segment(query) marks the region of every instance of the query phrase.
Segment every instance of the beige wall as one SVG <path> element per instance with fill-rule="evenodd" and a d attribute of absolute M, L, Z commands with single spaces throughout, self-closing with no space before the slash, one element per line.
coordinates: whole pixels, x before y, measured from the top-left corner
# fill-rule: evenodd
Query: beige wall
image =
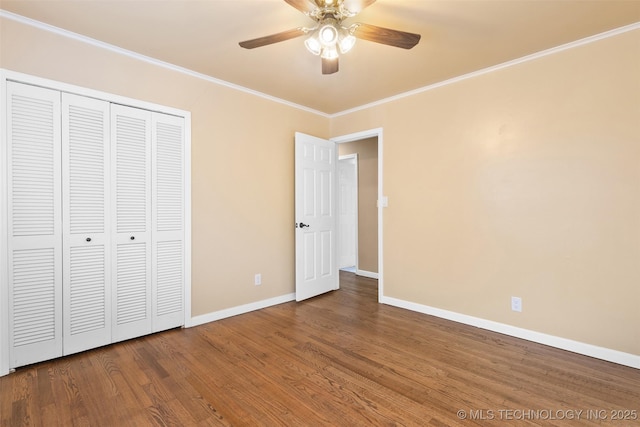
<path fill-rule="evenodd" d="M 343 135 L 379 127 L 384 129 L 384 188 L 390 203 L 384 214 L 385 294 L 396 298 L 626 352 L 640 356 L 640 120 L 640 31 L 627 33 L 347 115 L 329 119 L 2 19 L 0 27 L 0 67 L 191 111 L 192 115 L 192 187 L 193 315 L 203 314 L 293 292 L 294 257 L 293 214 L 293 135 L 296 130 L 322 137 Z M 509 303 L 512 294 L 523 298 L 523 313 L 510 312 Z M 253 286 L 253 273 L 263 274 L 263 286 Z"/>
<path fill-rule="evenodd" d="M 378 220 L 377 203 L 378 181 L 378 150 L 377 137 L 356 141 L 338 144 L 339 156 L 358 153 L 358 269 L 374 273 L 378 273 Z"/>
<path fill-rule="evenodd" d="M 190 111 L 192 115 L 192 314 L 199 315 L 294 292 L 293 141 L 294 132 L 299 131 L 323 137 L 328 137 L 330 119 L 205 81 L 20 24 L 3 18 L 0 27 L 0 64 L 3 68 Z M 262 286 L 253 286 L 254 273 L 262 273 Z"/>
<path fill-rule="evenodd" d="M 332 119 L 333 137 L 379 127 L 384 129 L 384 189 L 390 204 L 384 213 L 384 287 L 387 296 L 634 354 L 640 353 L 640 33 L 636 30 L 368 109 Z M 510 311 L 510 296 L 523 297 L 523 313 Z"/>

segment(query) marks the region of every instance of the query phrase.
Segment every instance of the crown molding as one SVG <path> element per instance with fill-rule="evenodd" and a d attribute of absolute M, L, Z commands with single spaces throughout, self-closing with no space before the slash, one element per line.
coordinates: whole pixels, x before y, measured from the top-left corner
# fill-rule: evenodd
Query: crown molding
<path fill-rule="evenodd" d="M 10 12 L 0 9 L 0 17 L 8 19 L 45 31 L 68 38 L 106 50 L 163 68 L 215 84 L 253 95 L 278 103 L 314 114 L 328 118 L 329 114 L 248 88 L 219 79 L 210 76 L 193 70 L 163 61 L 98 40 L 29 18 Z"/>
<path fill-rule="evenodd" d="M 0 9 L 0 17 L 8 19 L 45 31 L 98 47 L 119 54 L 212 83 L 256 96 L 330 119 L 346 115 L 415 95 L 472 78 L 571 49 L 632 31 L 640 29 L 640 22 L 635 23 L 578 40 L 489 67 L 429 85 L 339 112 L 331 114 L 327 113 L 232 83 L 198 72 L 128 50 L 76 33 L 67 30 L 10 12 Z"/>
<path fill-rule="evenodd" d="M 350 114 L 355 112 L 382 105 L 391 102 L 435 89 L 479 76 L 527 62 L 598 41 L 619 35 L 628 32 L 640 29 L 640 21 L 632 24 L 591 36 L 519 58 L 449 79 L 416 89 L 366 104 L 329 115 L 330 119 Z"/>

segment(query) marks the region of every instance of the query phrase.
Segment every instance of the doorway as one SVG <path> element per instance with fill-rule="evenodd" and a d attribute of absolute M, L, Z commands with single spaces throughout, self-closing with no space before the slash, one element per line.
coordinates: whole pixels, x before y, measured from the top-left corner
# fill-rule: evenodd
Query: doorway
<path fill-rule="evenodd" d="M 384 204 L 378 202 L 386 200 L 383 196 L 382 185 L 382 129 L 378 128 L 334 138 L 331 140 L 337 143 L 338 155 L 345 159 L 349 159 L 357 165 L 357 199 L 355 224 L 351 228 L 349 219 L 341 215 L 347 213 L 348 209 L 343 203 L 349 203 L 350 189 L 341 180 L 342 173 L 338 173 L 338 249 L 337 255 L 339 268 L 350 267 L 345 264 L 353 263 L 353 270 L 358 275 L 371 278 L 378 279 L 378 291 L 379 301 L 383 294 L 383 287 L 382 208 Z M 355 263 L 349 258 L 351 249 L 355 254 Z M 340 170 L 341 161 L 338 161 L 338 170 Z"/>
<path fill-rule="evenodd" d="M 340 270 L 356 273 L 358 265 L 358 152 L 344 155 L 339 155 L 337 171 L 337 220 L 338 244 L 337 263 Z M 343 148 L 349 145 L 354 143 L 345 143 L 338 147 Z"/>

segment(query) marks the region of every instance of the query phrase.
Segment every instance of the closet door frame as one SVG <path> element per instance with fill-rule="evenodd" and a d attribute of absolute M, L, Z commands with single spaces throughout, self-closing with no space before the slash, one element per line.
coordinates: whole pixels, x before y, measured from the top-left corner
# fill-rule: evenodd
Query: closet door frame
<path fill-rule="evenodd" d="M 8 200 L 6 168 L 8 139 L 6 134 L 7 124 L 7 82 L 11 81 L 38 86 L 60 91 L 103 100 L 113 103 L 134 107 L 176 116 L 184 118 L 184 156 L 183 160 L 184 182 L 184 293 L 183 297 L 184 305 L 184 327 L 194 326 L 191 314 L 191 112 L 144 101 L 69 84 L 0 68 L 0 131 L 0 162 L 3 171 L 0 175 L 0 376 L 9 374 L 9 332 L 8 323 L 9 309 L 7 297 L 8 291 L 8 238 L 7 215 Z"/>

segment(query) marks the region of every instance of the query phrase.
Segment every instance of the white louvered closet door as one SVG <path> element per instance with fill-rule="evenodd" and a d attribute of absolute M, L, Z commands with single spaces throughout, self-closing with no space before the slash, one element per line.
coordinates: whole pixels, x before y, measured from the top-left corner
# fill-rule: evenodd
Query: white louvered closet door
<path fill-rule="evenodd" d="M 151 112 L 143 110 L 112 104 L 111 109 L 112 201 L 112 284 L 113 322 L 112 337 L 115 342 L 151 333 L 152 329 L 151 302 Z"/>
<path fill-rule="evenodd" d="M 63 216 L 63 318 L 64 355 L 71 354 L 111 343 L 111 331 L 110 234 L 110 185 L 109 102 L 63 93 L 62 98 L 62 162 Z"/>
<path fill-rule="evenodd" d="M 152 150 L 152 178 L 153 185 L 152 212 L 153 235 L 152 233 L 153 273 L 152 298 L 153 332 L 180 326 L 184 323 L 184 224 L 184 118 L 157 113 L 153 113 Z"/>
<path fill-rule="evenodd" d="M 9 313 L 9 367 L 16 367 L 56 357 L 62 355 L 62 245 L 61 227 L 60 92 L 16 83 L 7 82 L 7 123 L 8 233 Z"/>

